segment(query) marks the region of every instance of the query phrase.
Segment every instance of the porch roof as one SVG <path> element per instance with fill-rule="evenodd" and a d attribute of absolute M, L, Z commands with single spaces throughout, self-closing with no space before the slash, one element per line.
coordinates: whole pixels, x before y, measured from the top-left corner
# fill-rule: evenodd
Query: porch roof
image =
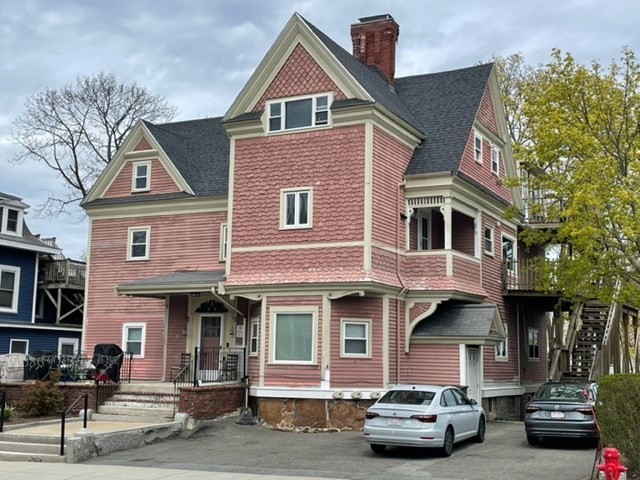
<path fill-rule="evenodd" d="M 441 306 L 430 316 L 421 321 L 415 328 L 411 336 L 411 341 L 418 343 L 443 344 L 441 343 L 476 345 L 496 345 L 503 341 L 506 337 L 504 325 L 498 307 L 494 304 L 467 304 L 463 305 Z"/>
<path fill-rule="evenodd" d="M 181 294 L 211 292 L 212 287 L 216 285 L 224 279 L 224 270 L 214 270 L 210 271 L 176 271 L 166 274 L 144 278 L 120 284 L 116 286 L 116 294 L 123 295 L 143 297 L 162 297 L 169 294 Z"/>

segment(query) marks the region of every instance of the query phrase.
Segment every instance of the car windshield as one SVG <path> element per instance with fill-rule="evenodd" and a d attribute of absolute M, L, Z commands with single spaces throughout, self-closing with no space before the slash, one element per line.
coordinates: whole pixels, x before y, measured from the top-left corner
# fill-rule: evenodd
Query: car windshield
<path fill-rule="evenodd" d="M 435 395 L 435 392 L 427 391 L 405 390 L 394 390 L 386 393 L 381 399 L 379 403 L 411 405 L 430 405 Z"/>
<path fill-rule="evenodd" d="M 587 386 L 583 385 L 561 384 L 551 384 L 547 385 L 543 385 L 536 393 L 534 397 L 535 400 L 552 400 L 557 401 L 562 400 L 578 402 L 584 402 L 592 396 Z"/>

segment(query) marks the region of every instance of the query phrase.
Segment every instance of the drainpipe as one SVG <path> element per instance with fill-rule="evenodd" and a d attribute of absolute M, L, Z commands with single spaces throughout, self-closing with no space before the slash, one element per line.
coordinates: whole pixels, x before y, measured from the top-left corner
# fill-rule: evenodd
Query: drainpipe
<path fill-rule="evenodd" d="M 396 275 L 402 288 L 396 295 L 396 384 L 400 384 L 400 355 L 401 347 L 404 351 L 404 342 L 400 343 L 400 331 L 401 321 L 399 300 L 407 291 L 407 289 L 402 276 L 400 266 L 400 255 L 399 251 L 400 247 L 400 226 L 398 226 L 396 230 Z M 400 213 L 400 195 L 401 191 L 406 185 L 406 180 L 404 180 L 397 185 L 396 209 Z M 406 222 L 410 222 L 410 217 L 407 217 Z M 406 224 L 401 227 L 406 229 Z"/>
<path fill-rule="evenodd" d="M 521 360 L 520 356 L 521 354 L 520 335 L 520 301 L 516 305 L 516 316 L 517 326 L 516 330 L 517 336 L 517 359 L 518 377 L 519 385 L 522 386 L 521 365 Z"/>

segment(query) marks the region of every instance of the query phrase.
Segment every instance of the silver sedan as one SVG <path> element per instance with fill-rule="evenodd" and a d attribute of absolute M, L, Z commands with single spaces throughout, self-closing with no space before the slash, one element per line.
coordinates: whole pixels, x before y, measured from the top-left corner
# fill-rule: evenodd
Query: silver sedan
<path fill-rule="evenodd" d="M 373 405 L 368 409 L 365 416 L 364 436 L 374 453 L 383 453 L 387 446 L 398 446 L 438 448 L 442 456 L 451 456 L 454 443 L 471 438 L 478 442 L 484 442 L 486 427 L 486 418 L 483 408 L 477 404 L 475 400 L 468 398 L 459 388 L 451 386 L 414 385 L 401 385 L 392 388 Z"/>

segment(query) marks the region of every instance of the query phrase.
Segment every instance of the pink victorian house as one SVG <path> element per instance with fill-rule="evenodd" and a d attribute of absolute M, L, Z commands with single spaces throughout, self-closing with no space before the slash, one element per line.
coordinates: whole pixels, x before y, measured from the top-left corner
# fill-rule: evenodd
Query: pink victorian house
<path fill-rule="evenodd" d="M 364 18 L 351 26 L 353 56 L 299 15 L 294 14 L 223 117 L 163 124 L 139 123 L 83 203 L 91 222 L 84 348 L 90 350 L 96 343 L 116 343 L 135 354 L 133 378 L 168 382 L 187 368 L 197 384 L 237 380 L 248 375 L 253 413 L 277 424 L 282 411 L 294 412 L 287 421 L 304 425 L 306 411 L 325 412 L 330 425 L 331 406 L 339 404 L 355 409 L 399 383 L 462 384 L 471 396 L 500 416 L 519 417 L 522 396 L 547 378 L 545 302 L 532 302 L 508 289 L 504 279 L 516 277 L 516 262 L 526 254 L 517 241 L 519 222 L 506 212 L 523 206 L 519 190 L 507 187 L 506 178 L 516 176 L 495 70 L 491 64 L 400 78 L 395 77 L 395 51 L 400 28 L 390 15 Z"/>

